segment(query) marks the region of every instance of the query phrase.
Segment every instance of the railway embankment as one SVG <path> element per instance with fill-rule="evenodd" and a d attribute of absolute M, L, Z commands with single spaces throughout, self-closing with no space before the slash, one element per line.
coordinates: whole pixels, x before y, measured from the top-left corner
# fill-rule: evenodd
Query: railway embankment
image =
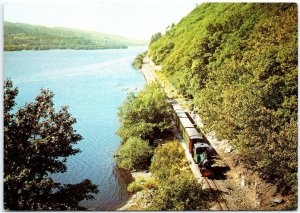
<path fill-rule="evenodd" d="M 198 167 L 194 162 L 189 152 L 186 144 L 178 131 L 174 133 L 181 143 L 186 153 L 187 158 L 190 163 L 190 167 L 195 177 L 202 183 L 204 188 L 211 188 L 222 192 L 223 207 L 220 206 L 220 202 L 218 200 L 212 209 L 213 210 L 279 210 L 284 207 L 273 203 L 277 198 L 284 199 L 282 195 L 276 193 L 276 187 L 260 179 L 258 175 L 246 168 L 246 166 L 241 163 L 238 156 L 238 151 L 233 148 L 226 140 L 218 140 L 215 136 L 213 132 L 205 132 L 205 138 L 213 147 L 216 153 L 214 166 L 214 171 L 216 176 L 213 181 L 207 179 L 202 177 Z M 151 82 L 157 80 L 161 85 L 168 97 L 175 100 L 189 113 L 199 128 L 203 128 L 205 124 L 203 124 L 201 116 L 189 109 L 189 101 L 183 98 L 170 83 L 159 71 L 162 67 L 155 65 L 148 57 L 144 57 L 143 64 L 141 70 L 147 82 Z"/>
<path fill-rule="evenodd" d="M 219 195 L 216 199 L 223 198 L 222 202 L 221 200 L 216 200 L 214 205 L 211 208 L 211 210 L 230 210 L 230 208 L 236 211 L 239 207 L 231 202 L 231 206 L 229 207 L 227 203 L 222 194 L 224 190 L 220 190 L 221 187 L 217 187 L 216 183 L 202 176 L 198 166 L 194 161 L 192 156 L 189 151 L 188 147 L 181 134 L 176 127 L 173 129 L 173 133 L 180 142 L 185 152 L 186 157 L 189 163 L 190 168 L 194 176 L 202 185 L 203 189 L 210 189 L 212 192 L 217 191 Z M 161 68 L 161 66 L 158 66 L 153 63 L 152 60 L 145 56 L 142 67 L 140 70 L 144 76 L 146 81 L 150 83 L 156 80 L 159 82 L 165 91 L 166 95 L 171 99 L 174 99 L 181 105 L 185 105 L 181 99 L 175 99 L 171 92 L 167 89 L 169 89 L 155 71 L 159 71 Z M 200 117 L 196 114 L 192 114 L 193 118 L 197 118 L 198 123 L 195 124 L 202 127 L 203 123 L 199 124 L 201 121 Z M 174 89 L 171 90 L 174 91 Z"/>

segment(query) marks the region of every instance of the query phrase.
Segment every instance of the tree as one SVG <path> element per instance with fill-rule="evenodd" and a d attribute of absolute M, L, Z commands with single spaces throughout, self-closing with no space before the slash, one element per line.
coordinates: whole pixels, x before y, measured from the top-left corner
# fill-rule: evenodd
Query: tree
<path fill-rule="evenodd" d="M 166 96 L 162 90 L 157 82 L 153 82 L 155 83 L 148 84 L 136 95 L 132 93 L 128 96 L 123 105 L 120 107 L 118 115 L 120 120 L 121 126 L 117 132 L 125 143 L 130 137 L 137 137 L 149 141 L 150 145 L 151 145 L 154 138 L 160 137 L 162 132 L 170 127 L 170 117 L 169 113 L 170 111 L 168 103 L 166 101 Z"/>
<path fill-rule="evenodd" d="M 125 144 L 121 145 L 117 152 L 116 156 L 117 158 L 117 162 L 119 166 L 130 170 L 136 169 L 137 170 L 146 168 L 149 164 L 152 156 L 152 149 L 149 145 L 148 142 L 136 137 L 132 137 L 127 140 Z"/>
<path fill-rule="evenodd" d="M 248 3 L 244 4 L 234 3 L 223 4 L 215 3 L 205 3 L 195 9 L 167 33 L 149 46 L 148 55 L 157 64 L 162 66 L 160 73 L 185 97 L 191 98 L 194 105 L 205 124 L 205 131 L 214 131 L 219 139 L 226 139 L 235 147 L 240 155 L 240 159 L 251 169 L 257 171 L 261 177 L 276 184 L 279 190 L 283 190 L 296 199 L 295 192 L 297 188 L 297 148 L 298 138 L 297 134 L 298 92 L 298 15 L 297 5 L 293 3 L 271 4 L 262 4 Z"/>
<path fill-rule="evenodd" d="M 147 51 L 144 52 L 139 54 L 138 54 L 132 63 L 133 66 L 137 69 L 141 69 L 142 67 L 144 57 L 147 55 Z"/>
<path fill-rule="evenodd" d="M 148 210 L 155 211 L 194 211 L 209 210 L 209 195 L 207 191 L 202 189 L 201 184 L 194 178 L 189 178 L 184 175 L 178 175 L 175 177 L 171 177 L 165 182 L 159 186 L 158 190 L 156 190 L 153 196 L 152 202 L 148 208 Z"/>
<path fill-rule="evenodd" d="M 209 195 L 207 191 L 202 189 L 201 184 L 196 180 L 192 174 L 185 156 L 183 149 L 178 141 L 172 141 L 156 148 L 151 164 L 150 171 L 158 181 L 158 189 L 154 193 L 153 198 L 148 210 L 161 211 L 171 210 L 172 211 L 178 211 L 207 210 L 209 207 Z"/>
<path fill-rule="evenodd" d="M 97 186 L 92 184 L 89 180 L 85 180 L 77 184 L 63 184 L 55 182 L 50 176 L 50 174 L 67 171 L 66 160 L 68 156 L 73 155 L 81 151 L 77 149 L 72 146 L 82 139 L 82 136 L 73 129 L 76 119 L 71 116 L 66 107 L 62 107 L 59 112 L 55 112 L 54 105 L 52 100 L 54 95 L 51 91 L 42 89 L 40 95 L 37 96 L 34 102 L 29 103 L 14 112 L 13 109 L 16 104 L 15 99 L 18 93 L 18 89 L 14 88 L 11 80 L 4 81 L 4 203 L 5 209 L 14 210 L 71 210 L 84 209 L 78 204 L 82 199 L 94 199 L 93 193 L 98 193 Z"/>
<path fill-rule="evenodd" d="M 173 141 L 175 142 L 170 142 L 166 143 L 162 146 L 160 146 L 156 148 L 154 153 L 153 160 L 152 159 L 150 170 L 153 175 L 161 181 L 164 181 L 171 177 L 175 176 L 181 172 L 190 171 L 188 165 L 188 163 L 185 157 L 185 154 L 183 149 L 178 141 Z"/>
<path fill-rule="evenodd" d="M 151 36 L 150 44 L 154 43 L 155 42 L 161 38 L 162 36 L 163 35 L 159 32 Z"/>

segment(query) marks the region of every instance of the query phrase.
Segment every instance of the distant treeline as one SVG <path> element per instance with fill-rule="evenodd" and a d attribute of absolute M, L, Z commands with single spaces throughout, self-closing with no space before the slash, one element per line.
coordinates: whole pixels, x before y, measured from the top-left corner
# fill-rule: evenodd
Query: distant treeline
<path fill-rule="evenodd" d="M 298 76 L 298 37 L 297 4 L 293 3 L 204 3 L 195 9 L 175 26 L 168 30 L 165 35 L 157 33 L 152 39 L 148 53 L 155 63 L 162 65 L 162 72 L 168 79 L 186 98 L 191 100 L 193 107 L 202 117 L 208 130 L 214 130 L 219 139 L 228 139 L 238 150 L 242 159 L 251 169 L 259 172 L 263 178 L 278 184 L 282 190 L 294 196 L 297 202 L 297 144 Z"/>
<path fill-rule="evenodd" d="M 138 40 L 131 39 L 115 35 L 111 35 L 97 32 L 85 31 L 73 29 L 61 28 L 54 28 L 17 23 L 4 22 L 4 51 L 25 50 L 36 50 L 59 49 L 103 49 L 126 48 L 129 46 L 140 45 L 144 45 L 148 43 L 146 41 Z"/>

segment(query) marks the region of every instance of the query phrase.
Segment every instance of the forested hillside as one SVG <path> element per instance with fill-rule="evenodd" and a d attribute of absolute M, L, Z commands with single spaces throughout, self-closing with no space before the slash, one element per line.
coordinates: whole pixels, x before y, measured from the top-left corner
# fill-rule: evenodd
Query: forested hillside
<path fill-rule="evenodd" d="M 298 88 L 297 77 L 298 62 L 297 50 L 298 46 L 297 39 L 297 5 L 292 3 L 274 3 L 270 4 L 258 3 L 204 3 L 196 8 L 176 25 L 167 31 L 165 35 L 156 34 L 153 38 L 149 48 L 148 54 L 156 64 L 162 64 L 162 72 L 175 87 L 188 99 L 192 100 L 194 110 L 199 113 L 206 124 L 207 130 L 214 131 L 219 139 L 227 139 L 239 150 L 241 158 L 249 168 L 258 171 L 262 177 L 281 186 L 280 188 L 290 194 L 297 195 L 297 92 Z"/>
<path fill-rule="evenodd" d="M 15 50 L 27 50 L 64 49 L 96 49 L 119 48 L 126 48 L 131 45 L 145 45 L 147 42 L 127 38 L 119 36 L 106 34 L 102 33 L 63 28 L 54 28 L 17 23 L 4 22 L 4 50 L 8 51 Z"/>

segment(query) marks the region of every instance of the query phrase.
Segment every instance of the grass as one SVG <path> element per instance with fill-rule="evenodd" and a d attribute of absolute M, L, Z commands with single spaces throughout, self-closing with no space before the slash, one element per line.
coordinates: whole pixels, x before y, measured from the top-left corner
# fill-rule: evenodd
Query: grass
<path fill-rule="evenodd" d="M 140 183 L 136 181 L 135 181 L 131 183 L 130 183 L 127 188 L 127 191 L 131 193 L 135 193 L 144 189 L 143 185 Z"/>

